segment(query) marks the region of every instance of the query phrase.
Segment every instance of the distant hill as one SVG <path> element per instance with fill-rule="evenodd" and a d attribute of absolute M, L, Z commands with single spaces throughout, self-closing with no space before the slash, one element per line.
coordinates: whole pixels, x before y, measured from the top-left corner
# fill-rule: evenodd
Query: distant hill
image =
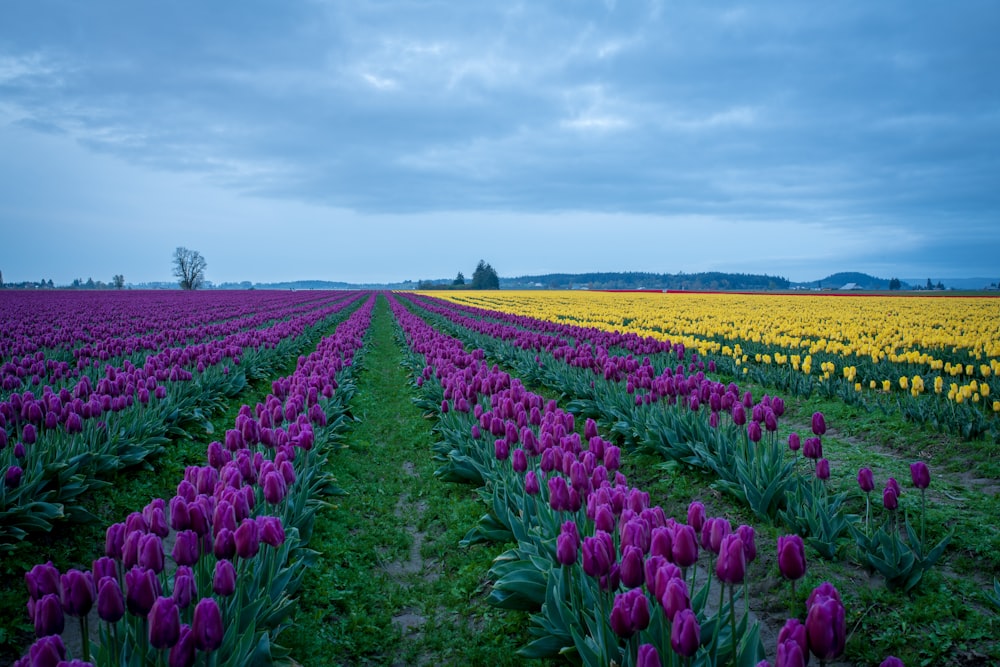
<path fill-rule="evenodd" d="M 587 289 L 708 290 L 751 290 L 788 289 L 790 284 L 786 278 L 768 275 L 714 272 L 667 274 L 640 272 L 597 272 L 575 274 L 555 273 L 507 278 L 500 277 L 500 289 Z"/>
<path fill-rule="evenodd" d="M 862 290 L 889 290 L 890 279 L 885 279 L 858 272 L 839 272 L 816 281 L 797 283 L 792 283 L 792 288 L 803 288 L 840 289 L 845 286 L 852 283 Z M 910 289 L 906 281 L 901 281 L 901 289 Z"/>

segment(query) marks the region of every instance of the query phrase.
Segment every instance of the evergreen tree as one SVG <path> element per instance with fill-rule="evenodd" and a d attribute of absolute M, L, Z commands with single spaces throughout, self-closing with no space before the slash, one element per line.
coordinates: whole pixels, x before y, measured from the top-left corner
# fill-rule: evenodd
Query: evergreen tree
<path fill-rule="evenodd" d="M 492 266 L 481 259 L 478 264 L 472 276 L 472 289 L 499 289 L 499 278 Z"/>

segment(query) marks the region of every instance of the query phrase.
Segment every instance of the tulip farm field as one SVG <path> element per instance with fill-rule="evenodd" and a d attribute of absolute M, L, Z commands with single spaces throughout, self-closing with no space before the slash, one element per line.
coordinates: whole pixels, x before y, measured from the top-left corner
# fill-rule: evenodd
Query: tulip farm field
<path fill-rule="evenodd" d="M 1000 298 L 543 292 L 0 292 L 0 665 L 676 665 L 997 665 L 1000 659 Z"/>

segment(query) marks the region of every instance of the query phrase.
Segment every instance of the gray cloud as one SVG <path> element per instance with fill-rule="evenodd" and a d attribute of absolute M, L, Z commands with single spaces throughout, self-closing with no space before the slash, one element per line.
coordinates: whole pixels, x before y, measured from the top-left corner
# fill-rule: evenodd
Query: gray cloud
<path fill-rule="evenodd" d="M 401 216 L 420 220 L 449 210 L 486 221 L 501 214 L 539 224 L 539 215 L 623 216 L 636 234 L 657 219 L 780 230 L 790 238 L 758 255 L 767 270 L 814 266 L 786 248 L 800 237 L 849 254 L 821 258 L 834 270 L 933 261 L 965 274 L 972 256 L 985 272 L 1000 249 L 1000 89 L 993 83 L 1000 60 L 1000 9 L 985 1 L 946 6 L 855 2 L 818 6 L 790 2 L 707 5 L 660 3 L 453 3 L 396 1 L 216 4 L 188 1 L 143 7 L 117 0 L 86 3 L 44 1 L 7 6 L 0 32 L 0 120 L 28 151 L 32 142 L 61 136 L 157 195 L 148 173 L 197 185 L 202 197 L 213 191 L 310 210 L 348 211 L 359 220 Z M 18 204 L 18 215 L 47 216 L 40 197 Z M 20 176 L 25 193 L 46 191 L 41 163 L 37 182 Z M 102 204 L 81 188 L 76 194 L 97 212 Z M 831 233 L 851 236 L 850 242 L 831 244 Z M 612 263 L 632 269 L 624 252 Z M 141 210 L 141 202 L 116 204 Z M 0 213 L 10 221 L 10 203 Z"/>

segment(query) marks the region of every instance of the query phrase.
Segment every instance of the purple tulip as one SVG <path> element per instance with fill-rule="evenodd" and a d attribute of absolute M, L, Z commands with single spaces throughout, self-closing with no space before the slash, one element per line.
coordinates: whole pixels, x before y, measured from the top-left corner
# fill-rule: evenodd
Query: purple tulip
<path fill-rule="evenodd" d="M 50 560 L 47 563 L 34 565 L 31 570 L 25 573 L 25 580 L 28 591 L 32 599 L 38 600 L 45 595 L 50 594 L 54 594 L 58 596 L 61 594 L 61 583 L 59 571 Z"/>
<path fill-rule="evenodd" d="M 928 467 L 923 461 L 916 461 L 910 465 L 910 468 L 912 480 L 915 487 L 922 490 L 927 488 L 930 483 L 930 475 Z"/>
<path fill-rule="evenodd" d="M 183 624 L 180 628 L 178 640 L 170 650 L 168 660 L 169 667 L 191 667 L 195 664 L 196 650 L 193 632 L 189 625 Z"/>
<path fill-rule="evenodd" d="M 628 588 L 636 588 L 640 586 L 644 583 L 644 552 L 639 546 L 629 545 L 624 548 L 622 555 L 620 566 L 621 583 Z"/>
<path fill-rule="evenodd" d="M 92 561 L 92 576 L 94 582 L 98 582 L 106 576 L 117 578 L 118 572 L 117 562 L 113 559 L 105 556 Z"/>
<path fill-rule="evenodd" d="M 148 615 L 148 636 L 150 645 L 157 649 L 166 649 L 171 647 L 178 641 L 180 632 L 180 617 L 178 608 L 172 597 L 159 597 L 154 603 Z"/>
<path fill-rule="evenodd" d="M 235 568 L 232 562 L 228 560 L 218 560 L 216 563 L 213 580 L 213 590 L 218 596 L 227 597 L 231 595 L 235 592 L 236 582 L 236 573 Z"/>
<path fill-rule="evenodd" d="M 794 581 L 804 576 L 806 569 L 806 564 L 803 541 L 800 536 L 794 534 L 785 536 L 779 536 L 777 540 L 778 560 L 779 571 L 782 577 Z"/>
<path fill-rule="evenodd" d="M 495 459 L 503 461 L 509 457 L 510 449 L 507 440 L 503 438 L 495 439 L 494 448 Z"/>
<path fill-rule="evenodd" d="M 191 626 L 194 637 L 194 643 L 196 648 L 207 653 L 213 652 L 221 646 L 224 634 L 221 612 L 214 598 L 208 597 L 201 599 L 195 607 Z"/>
<path fill-rule="evenodd" d="M 700 643 L 700 629 L 697 618 L 691 609 L 682 609 L 675 617 L 672 624 L 670 643 L 675 653 L 685 657 L 692 657 L 698 650 Z"/>
<path fill-rule="evenodd" d="M 149 611 L 156 600 L 161 594 L 160 583 L 156 573 L 152 570 L 136 566 L 126 572 L 126 606 L 130 614 L 143 618 L 147 617 Z"/>
<path fill-rule="evenodd" d="M 863 492 L 870 493 L 875 487 L 873 473 L 871 469 L 866 467 L 859 469 L 857 479 L 859 486 Z"/>
<path fill-rule="evenodd" d="M 116 578 L 108 576 L 100 579 L 97 586 L 97 602 L 98 614 L 101 619 L 109 623 L 115 623 L 123 617 L 125 612 L 125 600 L 123 594 Z"/>
<path fill-rule="evenodd" d="M 264 491 L 265 500 L 271 505 L 275 505 L 281 502 L 287 494 L 287 485 L 282 475 L 277 470 L 272 470 L 265 475 L 262 484 Z"/>
<path fill-rule="evenodd" d="M 778 643 L 775 667 L 805 667 L 807 662 L 808 653 L 804 652 L 798 642 L 791 640 Z"/>
<path fill-rule="evenodd" d="M 151 533 L 141 536 L 139 543 L 139 555 L 138 564 L 153 571 L 158 574 L 163 571 L 165 564 L 165 559 L 162 541 L 160 537 Z"/>
<path fill-rule="evenodd" d="M 173 599 L 179 609 L 186 609 L 197 596 L 197 588 L 194 575 L 190 567 L 184 566 L 179 566 L 174 575 L 174 582 L 172 592 Z"/>
<path fill-rule="evenodd" d="M 75 617 L 80 617 L 88 614 L 94 603 L 96 595 L 92 572 L 83 572 L 76 569 L 72 569 L 61 576 L 63 610 L 68 614 Z"/>
<path fill-rule="evenodd" d="M 190 566 L 197 563 L 199 556 L 199 540 L 198 536 L 194 531 L 188 530 L 183 530 L 177 533 L 175 542 L 172 551 L 172 557 L 175 563 L 180 566 Z"/>
<path fill-rule="evenodd" d="M 21 439 L 24 444 L 29 445 L 34 444 L 37 439 L 37 431 L 35 425 L 31 424 L 27 424 L 23 427 Z"/>
<path fill-rule="evenodd" d="M 549 503 L 552 510 L 557 511 L 570 510 L 569 488 L 565 478 L 559 475 L 554 475 L 548 479 L 547 483 L 550 497 Z"/>
<path fill-rule="evenodd" d="M 885 508 L 890 511 L 896 510 L 898 506 L 898 497 L 892 487 L 887 485 L 883 491 L 883 504 Z"/>
<path fill-rule="evenodd" d="M 272 547 L 277 547 L 282 545 L 286 539 L 284 528 L 280 518 L 272 516 L 261 516 L 256 518 L 260 531 L 260 538 L 262 542 Z"/>
<path fill-rule="evenodd" d="M 34 605 L 34 627 L 37 637 L 43 637 L 47 635 L 59 634 L 63 632 L 65 620 L 63 608 L 58 595 L 51 593 L 42 596 Z"/>
<path fill-rule="evenodd" d="M 805 626 L 796 618 L 789 618 L 786 622 L 778 634 L 778 645 L 782 644 L 788 641 L 793 641 L 799 644 L 802 656 L 808 656 L 808 647 Z"/>
<path fill-rule="evenodd" d="M 14 489 L 21 485 L 20 484 L 23 476 L 23 470 L 20 466 L 12 465 L 5 471 L 4 479 L 6 487 L 10 489 Z"/>
<path fill-rule="evenodd" d="M 615 550 L 613 541 L 609 533 L 598 530 L 593 537 L 584 538 L 582 545 L 583 563 L 584 572 L 589 576 L 597 578 L 608 574 L 615 559 Z"/>
<path fill-rule="evenodd" d="M 820 436 L 824 435 L 826 431 L 826 425 L 824 416 L 822 412 L 815 412 L 812 416 L 812 431 L 815 435 Z"/>
<path fill-rule="evenodd" d="M 728 534 L 722 540 L 718 559 L 716 563 L 716 573 L 720 581 L 734 585 L 740 583 L 745 579 L 746 563 L 743 543 L 737 534 Z"/>
<path fill-rule="evenodd" d="M 48 636 L 44 636 L 37 640 L 29 649 L 29 660 L 25 663 L 26 667 L 58 667 L 59 663 L 64 660 L 66 653 L 66 648 L 60 636 L 56 634 Z"/>
<path fill-rule="evenodd" d="M 845 610 L 843 605 L 838 598 L 821 596 L 809 606 L 805 625 L 808 644 L 811 652 L 822 661 L 835 658 L 842 654 L 845 645 L 846 631 Z"/>
<path fill-rule="evenodd" d="M 689 525 L 680 524 L 676 526 L 673 536 L 673 561 L 678 567 L 685 568 L 692 566 L 697 561 L 698 555 L 698 545 L 694 529 Z"/>
<path fill-rule="evenodd" d="M 801 445 L 800 436 L 794 432 L 789 435 L 788 440 L 788 446 L 791 451 L 796 452 L 800 449 Z"/>
<path fill-rule="evenodd" d="M 511 457 L 513 469 L 517 472 L 524 472 L 527 468 L 528 463 L 527 460 L 527 455 L 524 449 L 519 448 L 514 450 Z"/>
<path fill-rule="evenodd" d="M 901 487 L 895 478 L 889 477 L 886 482 L 886 487 L 891 487 L 897 498 L 901 497 L 902 493 Z"/>
<path fill-rule="evenodd" d="M 756 443 L 760 441 L 762 437 L 762 431 L 759 423 L 755 421 L 750 421 L 747 425 L 747 436 L 750 441 Z"/>
<path fill-rule="evenodd" d="M 703 526 L 702 535 L 702 547 L 707 550 L 717 555 L 720 553 L 723 538 L 732 532 L 731 525 L 728 520 L 722 517 L 708 518 Z"/>
<path fill-rule="evenodd" d="M 803 456 L 807 458 L 817 460 L 823 457 L 822 443 L 819 437 L 808 437 L 803 443 L 802 448 Z"/>
<path fill-rule="evenodd" d="M 828 480 L 830 476 L 830 465 L 828 459 L 823 458 L 818 460 L 816 466 L 816 477 L 821 480 Z"/>
<path fill-rule="evenodd" d="M 529 470 L 525 474 L 525 478 L 524 482 L 525 486 L 525 492 L 530 495 L 538 495 L 540 488 L 539 482 L 537 476 L 534 471 Z"/>
<path fill-rule="evenodd" d="M 905 666 L 902 660 L 894 656 L 888 656 L 880 665 L 880 667 L 905 667 Z"/>
<path fill-rule="evenodd" d="M 698 501 L 692 501 L 689 505 L 687 512 L 687 524 L 691 526 L 696 532 L 700 532 L 702 529 L 706 519 L 706 510 L 704 504 Z"/>
<path fill-rule="evenodd" d="M 241 558 L 247 559 L 256 556 L 259 550 L 259 545 L 260 539 L 258 526 L 255 520 L 248 518 L 243 521 L 235 531 L 236 553 Z"/>
<path fill-rule="evenodd" d="M 667 618 L 673 621 L 678 613 L 685 609 L 690 609 L 690 598 L 687 586 L 684 580 L 678 577 L 673 577 L 667 580 L 663 593 L 660 597 L 659 600 Z"/>
<path fill-rule="evenodd" d="M 649 625 L 650 615 L 648 600 L 641 589 L 635 588 L 625 593 L 615 596 L 612 610 L 609 620 L 612 630 L 619 636 L 627 639 L 637 632 L 645 629 Z"/>
<path fill-rule="evenodd" d="M 572 565 L 576 563 L 578 556 L 578 544 L 576 539 L 571 535 L 567 533 L 560 533 L 557 539 L 557 543 L 556 554 L 558 562 L 563 565 Z"/>
<path fill-rule="evenodd" d="M 635 667 L 660 667 L 661 663 L 660 657 L 655 647 L 651 644 L 642 644 L 638 650 Z"/>

